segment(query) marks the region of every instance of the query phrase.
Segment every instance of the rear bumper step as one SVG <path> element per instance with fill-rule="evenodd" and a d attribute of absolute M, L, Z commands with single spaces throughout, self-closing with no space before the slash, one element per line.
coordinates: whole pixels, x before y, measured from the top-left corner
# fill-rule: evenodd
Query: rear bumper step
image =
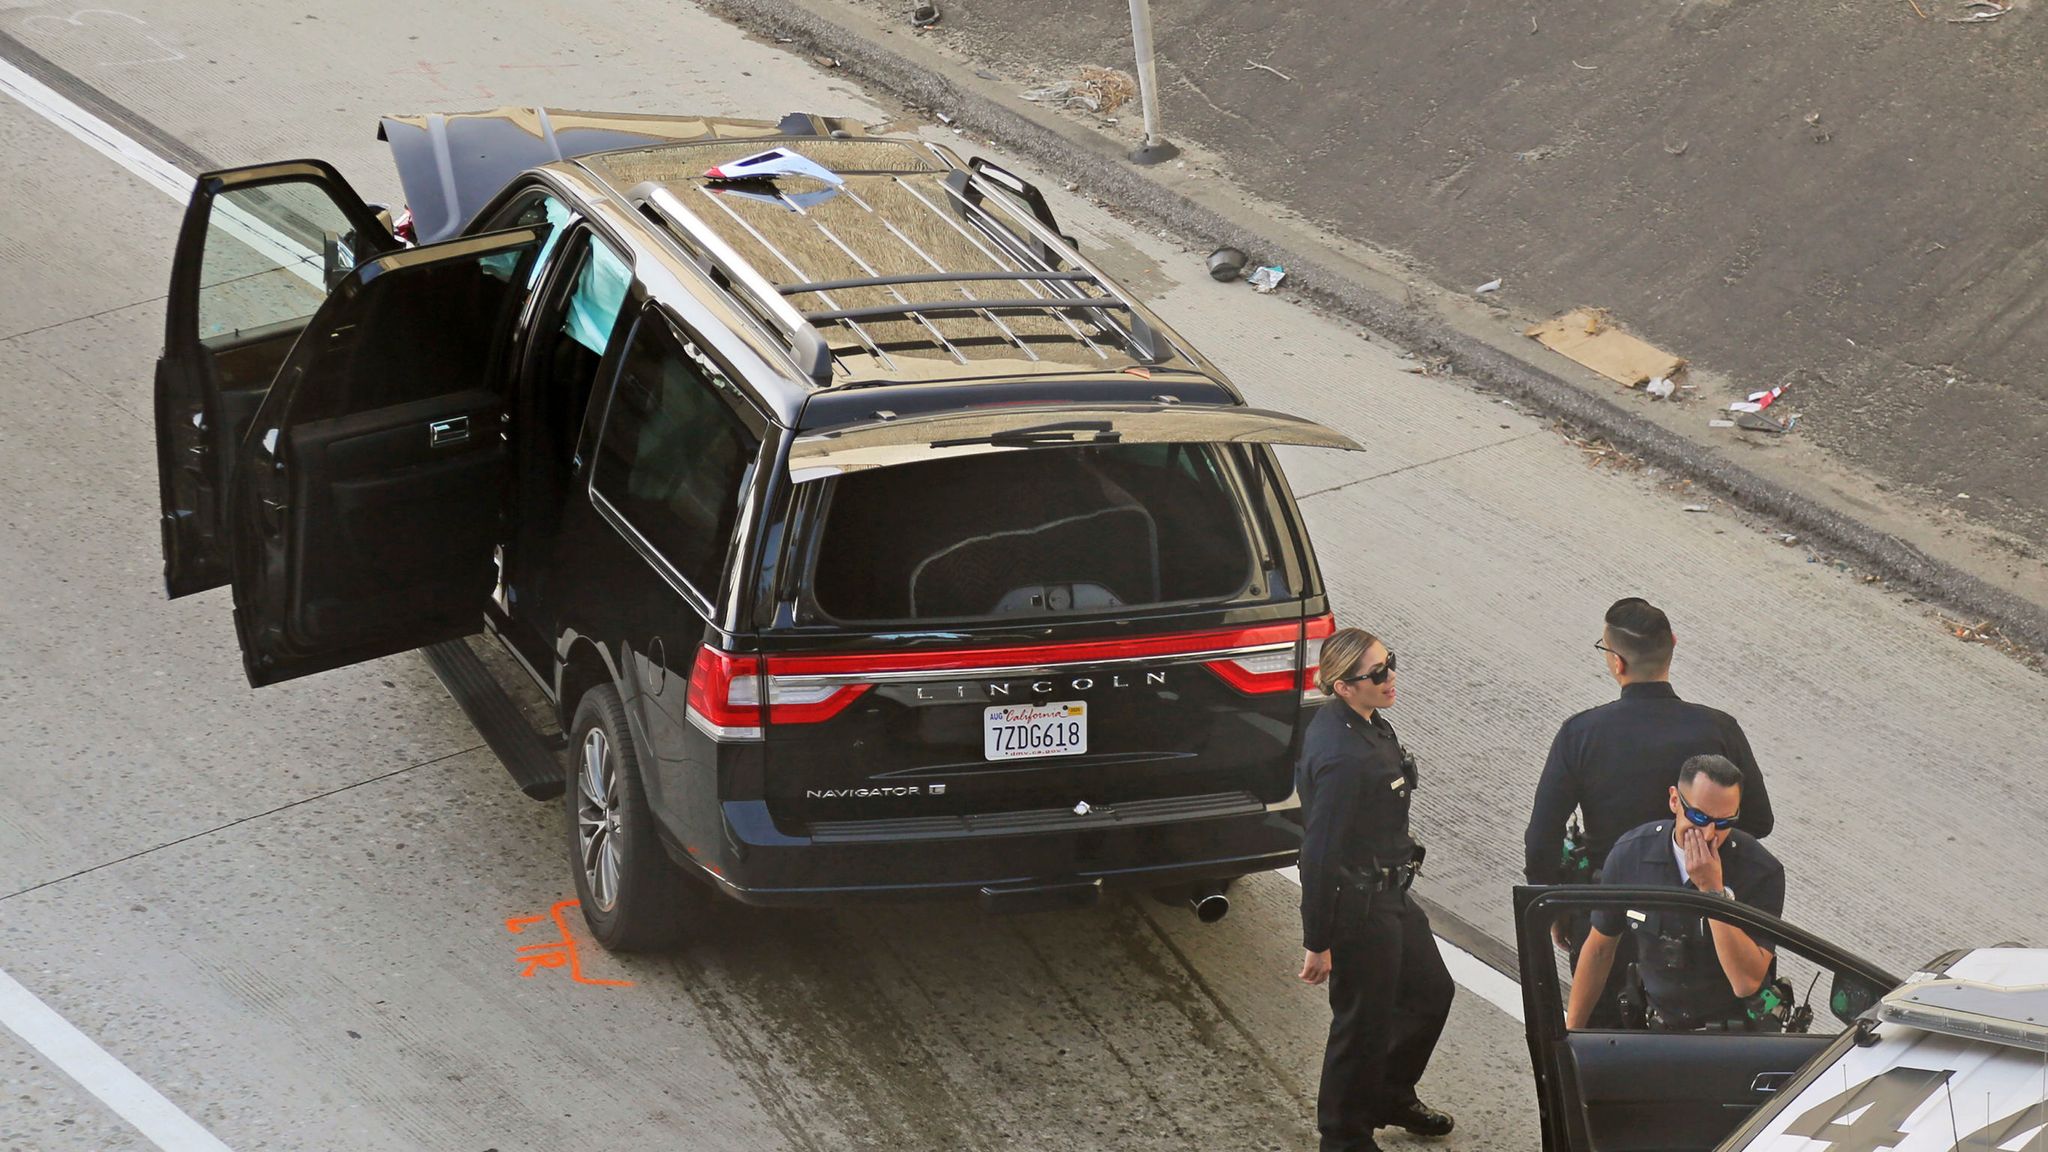
<path fill-rule="evenodd" d="M 1102 888 L 1100 878 L 1094 880 L 1024 886 L 984 886 L 978 891 L 981 904 L 986 912 L 1001 914 L 1081 909 L 1095 905 L 1101 900 Z"/>
<path fill-rule="evenodd" d="M 1262 815 L 1269 808 L 1249 792 L 1229 793 L 1156 799 L 1096 806 L 1081 815 L 1068 808 L 887 819 L 813 822 L 809 837 L 816 844 L 839 844 L 1078 832 L 1091 830 L 1221 817 Z"/>
<path fill-rule="evenodd" d="M 532 799 L 543 801 L 560 797 L 565 789 L 565 768 L 541 734 L 535 730 L 506 691 L 464 639 L 454 639 L 420 649 L 427 663 L 523 792 Z"/>

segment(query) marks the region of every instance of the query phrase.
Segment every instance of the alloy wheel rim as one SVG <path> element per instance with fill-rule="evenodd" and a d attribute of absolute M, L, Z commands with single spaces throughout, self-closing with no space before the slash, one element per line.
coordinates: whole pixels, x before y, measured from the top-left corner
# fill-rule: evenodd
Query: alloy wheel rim
<path fill-rule="evenodd" d="M 617 904 L 620 873 L 620 823 L 617 775 L 608 738 L 600 727 L 591 729 L 582 742 L 578 775 L 578 837 L 579 857 L 588 892 L 599 910 L 610 912 Z"/>

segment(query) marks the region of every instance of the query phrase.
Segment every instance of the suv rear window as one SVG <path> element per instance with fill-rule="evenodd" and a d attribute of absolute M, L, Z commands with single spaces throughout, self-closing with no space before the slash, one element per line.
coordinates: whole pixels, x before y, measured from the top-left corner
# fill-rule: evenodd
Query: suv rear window
<path fill-rule="evenodd" d="M 812 598 L 822 614 L 847 622 L 1063 616 L 1179 603 L 1232 601 L 1251 594 L 1259 573 L 1250 524 L 1232 484 L 1232 458 L 1213 445 L 1147 444 L 1030 450 L 971 456 L 857 472 L 833 480 L 813 568 Z"/>

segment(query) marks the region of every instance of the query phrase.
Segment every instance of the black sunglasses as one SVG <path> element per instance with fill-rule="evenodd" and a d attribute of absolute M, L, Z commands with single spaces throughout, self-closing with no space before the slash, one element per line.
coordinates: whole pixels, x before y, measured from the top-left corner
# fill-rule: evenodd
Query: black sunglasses
<path fill-rule="evenodd" d="M 1396 671 L 1396 658 L 1394 653 L 1390 650 L 1384 663 L 1367 672 L 1354 675 L 1337 678 L 1337 682 L 1350 684 L 1368 680 L 1376 685 L 1384 685 L 1392 674 Z"/>
<path fill-rule="evenodd" d="M 1724 818 L 1715 818 L 1692 806 L 1687 798 L 1680 792 L 1681 807 L 1688 821 L 1695 826 L 1704 828 L 1710 825 L 1718 830 L 1725 830 L 1733 826 L 1739 819 L 1740 813 Z"/>

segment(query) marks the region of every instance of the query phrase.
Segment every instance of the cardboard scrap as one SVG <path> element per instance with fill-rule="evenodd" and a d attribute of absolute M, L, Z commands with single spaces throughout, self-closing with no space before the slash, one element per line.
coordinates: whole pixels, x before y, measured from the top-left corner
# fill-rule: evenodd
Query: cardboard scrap
<path fill-rule="evenodd" d="M 1639 386 L 1652 379 L 1673 377 L 1687 362 L 1611 326 L 1602 309 L 1579 308 L 1527 329 L 1525 334 L 1557 352 L 1627 387 Z"/>

